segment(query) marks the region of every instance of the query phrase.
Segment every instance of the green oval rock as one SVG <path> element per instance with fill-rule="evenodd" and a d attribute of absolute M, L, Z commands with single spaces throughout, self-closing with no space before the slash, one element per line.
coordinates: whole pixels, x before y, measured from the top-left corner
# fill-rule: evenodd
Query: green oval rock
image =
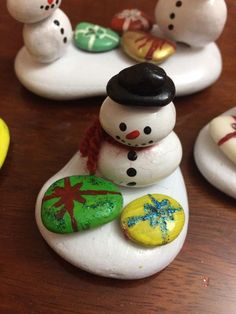
<path fill-rule="evenodd" d="M 118 188 L 110 182 L 98 177 L 92 176 L 73 176 L 61 179 L 51 185 L 46 192 L 42 200 L 41 215 L 44 226 L 50 231 L 60 234 L 69 234 L 84 230 L 86 230 L 103 225 L 117 218 L 119 215 L 123 207 L 123 198 Z"/>
<path fill-rule="evenodd" d="M 109 51 L 117 47 L 120 43 L 120 39 L 119 35 L 110 29 L 106 28 L 100 26 L 85 22 L 81 22 L 83 23 L 78 24 L 75 30 L 74 41 L 75 39 L 75 45 L 79 48 L 86 51 L 93 52 L 102 52 Z"/>

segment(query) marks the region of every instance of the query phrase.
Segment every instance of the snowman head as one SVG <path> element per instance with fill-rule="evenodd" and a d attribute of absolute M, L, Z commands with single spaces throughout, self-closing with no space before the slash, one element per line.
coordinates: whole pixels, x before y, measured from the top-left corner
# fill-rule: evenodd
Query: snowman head
<path fill-rule="evenodd" d="M 224 0 L 184 0 L 180 1 L 174 0 L 158 0 L 155 11 L 156 22 L 160 28 L 164 36 L 178 42 L 184 43 L 194 47 L 202 47 L 216 40 L 222 33 L 227 17 L 227 8 Z"/>
<path fill-rule="evenodd" d="M 109 97 L 108 96 L 101 107 L 100 116 L 100 120 L 102 127 L 106 132 L 108 134 L 118 142 L 125 145 L 135 147 L 146 147 L 155 144 L 167 136 L 173 129 L 175 125 L 176 117 L 175 107 L 172 102 L 167 106 L 158 108 L 154 107 L 144 108 L 140 106 L 136 107 L 130 107 L 118 104 Z"/>
<path fill-rule="evenodd" d="M 143 147 L 150 146 L 158 142 L 168 135 L 174 128 L 176 117 L 175 109 L 172 101 L 175 94 L 175 89 L 174 84 L 171 79 L 167 76 L 164 70 L 150 63 L 141 63 L 124 70 L 110 80 L 107 87 L 108 97 L 104 102 L 101 108 L 100 115 L 100 121 L 103 129 L 112 137 L 117 141 L 128 146 L 137 147 Z"/>
<path fill-rule="evenodd" d="M 7 4 L 8 10 L 12 17 L 16 19 L 16 20 L 26 24 L 31 23 L 35 23 L 40 21 L 46 18 L 52 14 L 60 5 L 62 0 L 7 0 Z"/>

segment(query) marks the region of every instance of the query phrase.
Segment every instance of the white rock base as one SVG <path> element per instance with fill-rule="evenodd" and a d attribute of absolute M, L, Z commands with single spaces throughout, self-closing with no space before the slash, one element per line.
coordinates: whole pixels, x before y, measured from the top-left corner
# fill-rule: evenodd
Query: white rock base
<path fill-rule="evenodd" d="M 195 145 L 194 154 L 195 160 L 198 168 L 204 177 L 214 186 L 226 194 L 236 199 L 236 167 L 234 163 L 228 159 L 213 140 L 210 135 L 209 130 L 209 124 L 203 128 L 198 137 Z M 224 113 L 224 115 L 236 115 L 236 106 L 234 108 Z"/>
<path fill-rule="evenodd" d="M 123 69 L 136 63 L 128 57 L 119 49 L 104 53 L 89 53 L 78 50 L 72 42 L 65 56 L 51 64 L 47 65 L 36 62 L 23 46 L 17 56 L 15 62 L 15 70 L 18 78 L 25 87 L 37 95 L 48 98 L 58 100 L 68 100 L 86 97 L 105 95 L 107 82 L 113 76 L 117 74 Z M 202 49 L 190 48 L 182 45 L 177 47 L 177 53 L 161 65 L 173 80 L 176 86 L 177 96 L 181 96 L 194 93 L 206 88 L 214 83 L 220 76 L 222 69 L 221 53 L 214 42 Z"/>
<path fill-rule="evenodd" d="M 146 188 L 133 189 L 129 188 L 122 188 L 121 190 L 124 197 L 124 206 L 131 201 L 148 193 L 156 193 L 169 195 L 180 203 L 184 209 L 186 217 L 184 228 L 178 238 L 171 243 L 157 248 L 144 248 L 133 243 L 125 238 L 119 226 L 119 220 L 114 221 L 96 229 L 83 232 L 71 235 L 60 235 L 52 233 L 43 226 L 41 219 L 41 203 L 45 192 L 52 183 L 63 177 L 74 175 L 81 175 L 86 174 L 85 170 L 85 160 L 81 158 L 78 152 L 65 167 L 45 184 L 39 194 L 36 206 L 36 219 L 38 227 L 42 235 L 51 248 L 63 258 L 75 266 L 91 273 L 106 277 L 110 277 L 120 279 L 138 279 L 150 276 L 160 271 L 169 265 L 174 259 L 180 251 L 184 243 L 187 232 L 189 215 L 187 196 L 183 179 L 180 169 L 177 169 L 172 175 L 153 186 Z"/>

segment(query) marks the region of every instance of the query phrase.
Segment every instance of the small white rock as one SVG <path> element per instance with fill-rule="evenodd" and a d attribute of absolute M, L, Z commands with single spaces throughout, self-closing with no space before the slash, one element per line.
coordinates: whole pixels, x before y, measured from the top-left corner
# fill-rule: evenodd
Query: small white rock
<path fill-rule="evenodd" d="M 200 132 L 196 142 L 194 150 L 194 154 L 195 160 L 199 170 L 206 179 L 214 186 L 226 194 L 236 199 L 236 165 L 227 157 L 213 140 L 210 134 L 209 125 L 207 125 Z M 223 115 L 236 115 L 236 107 L 228 111 Z"/>
<path fill-rule="evenodd" d="M 61 3 L 61 0 L 7 0 L 7 5 L 9 13 L 11 14 L 13 18 L 20 22 L 28 24 L 29 23 L 35 23 L 43 20 L 51 15 L 57 9 L 58 9 Z"/>
<path fill-rule="evenodd" d="M 117 141 L 126 145 L 131 142 L 131 146 L 136 146 L 143 147 L 150 146 L 166 137 L 174 128 L 176 121 L 176 111 L 173 103 L 172 102 L 166 106 L 162 107 L 145 107 L 147 106 L 132 107 L 118 104 L 109 97 L 107 97 L 102 106 L 100 112 L 100 121 L 103 129 Z M 131 139 L 127 138 L 128 134 L 137 130 L 140 134 L 136 137 Z M 150 128 L 149 132 L 145 133 L 146 129 L 144 128 Z M 125 129 L 122 129 L 122 123 Z M 152 144 L 148 142 L 152 140 Z"/>
<path fill-rule="evenodd" d="M 194 47 L 202 47 L 216 40 L 222 33 L 227 17 L 227 8 L 224 0 L 186 0 L 188 1 L 158 0 L 155 11 L 156 21 L 165 36 L 177 42 L 182 42 Z"/>
<path fill-rule="evenodd" d="M 70 22 L 68 18 L 62 10 L 58 9 L 50 17 L 43 21 L 38 23 L 32 24 L 27 24 L 24 26 L 23 35 L 25 45 L 29 53 L 38 61 L 44 63 L 49 63 L 54 61 L 58 59 L 64 55 L 69 44 L 70 44 L 72 37 L 72 27 Z"/>

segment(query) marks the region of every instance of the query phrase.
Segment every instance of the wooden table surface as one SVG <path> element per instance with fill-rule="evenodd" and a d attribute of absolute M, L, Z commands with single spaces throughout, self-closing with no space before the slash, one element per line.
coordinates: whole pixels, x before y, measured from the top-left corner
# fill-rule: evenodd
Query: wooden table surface
<path fill-rule="evenodd" d="M 181 139 L 184 151 L 182 167 L 189 195 L 190 221 L 188 236 L 183 249 L 174 262 L 164 271 L 148 279 L 128 282 L 97 277 L 75 268 L 56 255 L 43 240 L 36 226 L 34 215 L 35 200 L 40 189 L 46 180 L 58 171 L 75 153 L 86 128 L 92 120 L 92 116 L 97 114 L 103 98 L 86 99 L 59 103 L 35 96 L 21 86 L 15 76 L 13 68 L 13 60 L 22 43 L 22 25 L 13 20 L 7 13 L 4 0 L 0 5 L 1 18 L 0 23 L 1 36 L 0 61 L 0 115 L 9 125 L 12 137 L 9 155 L 0 175 L 0 310 L 0 314 L 33 313 L 146 313 L 218 313 L 231 314 L 236 313 L 236 205 L 234 200 L 226 196 L 208 184 L 198 171 L 193 161 L 193 145 L 199 131 L 209 120 L 236 105 L 236 21 L 236 0 L 228 0 L 229 16 L 226 28 L 218 43 L 223 54 L 224 67 L 222 76 L 215 85 L 200 93 L 175 100 L 178 116 L 176 131 Z M 137 0 L 98 0 L 68 0 L 63 3 L 62 7 L 71 19 L 73 25 L 82 20 L 108 25 L 112 15 L 127 6 L 137 7 Z M 139 0 L 138 7 L 152 15 L 156 0 Z"/>

